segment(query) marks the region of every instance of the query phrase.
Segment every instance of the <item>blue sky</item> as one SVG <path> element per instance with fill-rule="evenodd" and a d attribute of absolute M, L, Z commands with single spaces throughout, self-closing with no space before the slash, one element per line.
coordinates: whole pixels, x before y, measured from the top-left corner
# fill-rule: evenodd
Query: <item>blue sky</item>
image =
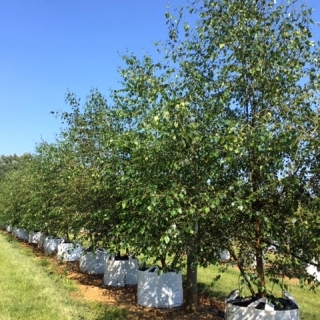
<path fill-rule="evenodd" d="M 42 139 L 53 143 L 55 135 L 60 132 L 61 122 L 52 115 L 50 111 L 69 110 L 64 101 L 67 90 L 72 91 L 83 100 L 92 88 L 97 88 L 107 97 L 110 88 L 117 88 L 119 79 L 117 68 L 122 62 L 119 55 L 127 50 L 139 55 L 144 52 L 155 54 L 154 41 L 167 39 L 167 27 L 165 23 L 165 14 L 168 2 L 171 8 L 187 4 L 187 0 L 116 0 L 0 0 L 0 154 L 9 155 L 14 153 L 21 155 L 26 152 L 33 152 L 37 143 Z M 314 21 L 320 21 L 320 2 L 316 0 L 307 0 L 308 5 L 314 8 Z M 315 28 L 314 32 L 319 39 L 320 28 Z"/>

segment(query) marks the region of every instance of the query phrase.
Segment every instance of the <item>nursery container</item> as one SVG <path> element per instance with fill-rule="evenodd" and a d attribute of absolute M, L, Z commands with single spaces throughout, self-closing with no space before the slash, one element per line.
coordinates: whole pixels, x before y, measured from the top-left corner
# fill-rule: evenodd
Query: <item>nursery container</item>
<path fill-rule="evenodd" d="M 22 240 L 27 241 L 29 239 L 29 235 L 27 231 L 25 229 L 21 228 L 16 228 L 15 233 L 16 237 Z"/>
<path fill-rule="evenodd" d="M 182 272 L 170 272 L 158 274 L 159 270 L 158 266 L 154 266 L 145 270 L 138 270 L 137 280 L 138 284 L 137 289 L 137 303 L 142 306 L 146 307 L 165 308 L 180 307 L 183 302 L 182 274 Z"/>
<path fill-rule="evenodd" d="M 71 243 L 62 241 L 58 244 L 57 253 L 57 259 L 65 262 L 70 261 L 75 261 L 79 260 L 82 249 L 81 245 L 76 243 Z"/>
<path fill-rule="evenodd" d="M 20 235 L 19 237 L 20 233 L 20 228 L 16 227 L 14 227 L 12 233 L 15 237 L 16 236 L 19 240 L 20 239 Z"/>
<path fill-rule="evenodd" d="M 113 256 L 106 257 L 105 265 L 104 278 L 104 284 L 112 286 L 116 286 L 135 285 L 137 284 L 137 279 L 138 261 L 130 256 L 126 259 L 118 260 Z"/>
<path fill-rule="evenodd" d="M 107 250 L 100 248 L 94 251 L 93 251 L 89 249 L 83 250 L 80 256 L 79 264 L 80 266 L 80 271 L 82 272 L 86 272 L 90 274 L 103 274 L 105 270 L 105 264 L 108 254 Z"/>
<path fill-rule="evenodd" d="M 34 231 L 29 233 L 29 237 L 28 242 L 34 244 L 38 244 L 40 243 L 41 245 L 41 240 L 42 242 L 44 238 L 44 234 L 42 232 L 38 231 Z"/>
<path fill-rule="evenodd" d="M 257 319 L 272 320 L 300 320 L 299 307 L 297 303 L 291 295 L 286 292 L 284 293 L 284 297 L 278 299 L 273 303 L 264 298 L 259 299 L 250 297 L 246 298 L 240 298 L 236 295 L 240 292 L 235 289 L 229 296 L 226 300 L 225 319 L 228 320 L 253 320 Z M 280 307 L 279 302 L 281 305 Z"/>
<path fill-rule="evenodd" d="M 43 249 L 45 252 L 46 253 L 52 253 L 57 251 L 58 249 L 58 245 L 64 240 L 62 239 L 56 238 L 52 236 L 47 236 L 44 240 L 43 245 Z"/>
<path fill-rule="evenodd" d="M 12 234 L 17 237 L 18 229 L 17 227 L 13 227 L 12 230 Z"/>
<path fill-rule="evenodd" d="M 229 251 L 226 250 L 220 253 L 220 259 L 223 260 L 228 260 L 230 259 L 230 255 Z"/>
<path fill-rule="evenodd" d="M 316 266 L 312 265 L 308 265 L 306 269 L 309 274 L 315 276 L 315 278 L 318 280 L 316 281 L 320 281 L 320 272 L 318 271 Z"/>

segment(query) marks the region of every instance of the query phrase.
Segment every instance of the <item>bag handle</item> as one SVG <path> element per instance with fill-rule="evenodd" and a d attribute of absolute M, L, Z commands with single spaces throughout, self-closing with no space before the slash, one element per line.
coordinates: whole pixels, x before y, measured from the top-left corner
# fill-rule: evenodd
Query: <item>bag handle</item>
<path fill-rule="evenodd" d="M 149 272 L 153 269 L 155 269 L 155 272 L 158 272 L 159 271 L 159 267 L 156 265 L 154 265 L 150 267 L 143 272 Z"/>
<path fill-rule="evenodd" d="M 227 298 L 226 297 L 225 302 L 228 302 L 234 300 L 238 297 L 239 291 L 240 290 L 236 289 L 232 291 L 231 291 Z"/>
<path fill-rule="evenodd" d="M 289 300 L 290 300 L 296 304 L 298 308 L 300 308 L 298 303 L 297 302 L 293 297 L 291 294 L 286 291 L 283 291 L 283 297 Z"/>

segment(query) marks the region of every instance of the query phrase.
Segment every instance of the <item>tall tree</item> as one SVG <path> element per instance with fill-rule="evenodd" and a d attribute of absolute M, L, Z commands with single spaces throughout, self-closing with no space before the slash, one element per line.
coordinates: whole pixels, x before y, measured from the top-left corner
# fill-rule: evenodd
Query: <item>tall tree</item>
<path fill-rule="evenodd" d="M 113 96 L 119 120 L 124 129 L 124 136 L 119 141 L 119 148 L 124 147 L 123 152 L 128 154 L 128 162 L 123 171 L 123 221 L 127 221 L 127 230 L 126 235 L 139 251 L 145 255 L 161 260 L 164 271 L 168 267 L 166 258 L 171 256 L 171 267 L 181 267 L 185 262 L 185 254 L 187 254 L 187 309 L 192 312 L 196 309 L 197 299 L 197 282 L 196 273 L 198 264 L 204 265 L 217 260 L 226 240 L 223 236 L 219 214 L 219 203 L 225 199 L 225 187 L 231 176 L 223 160 L 228 154 L 220 146 L 225 139 L 217 140 L 216 136 L 228 136 L 228 123 L 235 122 L 235 113 L 230 109 L 222 109 L 223 105 L 218 101 L 208 100 L 202 93 L 202 85 L 173 66 L 170 60 L 159 62 L 153 61 L 149 55 L 139 59 L 133 55 L 126 55 L 124 59 L 127 67 L 120 70 L 123 80 L 121 90 L 115 91 Z"/>
<path fill-rule="evenodd" d="M 311 165 L 319 151 L 319 145 L 316 141 L 319 137 L 318 119 L 319 85 L 319 46 L 313 41 L 311 31 L 311 18 L 312 10 L 303 5 L 297 9 L 298 1 L 277 3 L 273 1 L 225 0 L 205 0 L 201 2 L 195 1 L 186 11 L 180 10 L 176 22 L 168 12 L 171 39 L 166 45 L 173 61 L 180 64 L 186 76 L 193 75 L 202 85 L 204 94 L 210 102 L 220 100 L 226 109 L 232 109 L 238 118 L 236 123 L 230 123 L 229 131 L 233 136 L 224 145 L 225 150 L 230 152 L 224 159 L 226 167 L 233 167 L 237 172 L 230 186 L 224 214 L 226 220 L 237 227 L 229 227 L 228 231 L 231 239 L 229 248 L 253 294 L 255 290 L 246 276 L 246 262 L 252 254 L 254 257 L 259 297 L 266 294 L 265 274 L 272 276 L 278 273 L 292 275 L 289 270 L 303 270 L 303 264 L 313 256 L 318 256 L 319 246 L 309 244 L 301 238 L 299 246 L 297 239 L 304 235 L 297 233 L 294 223 L 301 207 L 307 209 L 309 222 L 319 227 L 315 212 L 306 208 L 312 208 L 314 201 L 310 193 L 311 179 L 318 180 L 318 172 L 311 170 Z M 277 260 L 269 269 L 264 266 L 264 252 L 274 239 L 278 244 Z M 196 13 L 199 18 L 196 30 L 190 30 L 187 21 L 182 25 L 183 13 Z M 233 250 L 233 244 L 238 244 L 238 251 Z"/>
<path fill-rule="evenodd" d="M 120 236 L 117 236 L 117 229 L 121 224 L 117 209 L 120 202 L 118 187 L 119 173 L 121 169 L 121 156 L 115 147 L 113 141 L 118 134 L 117 121 L 111 117 L 111 110 L 102 94 L 96 90 L 92 90 L 86 99 L 85 103 L 81 105 L 79 99 L 73 94 L 69 92 L 67 95 L 67 101 L 72 108 L 72 112 L 61 114 L 63 120 L 67 125 L 65 129 L 61 133 L 62 140 L 66 142 L 68 146 L 73 165 L 67 173 L 68 181 L 67 180 L 68 192 L 73 194 L 72 198 L 74 207 L 73 224 L 73 230 L 85 229 L 88 236 L 94 246 L 105 245 L 111 248 L 119 247 L 121 241 Z"/>

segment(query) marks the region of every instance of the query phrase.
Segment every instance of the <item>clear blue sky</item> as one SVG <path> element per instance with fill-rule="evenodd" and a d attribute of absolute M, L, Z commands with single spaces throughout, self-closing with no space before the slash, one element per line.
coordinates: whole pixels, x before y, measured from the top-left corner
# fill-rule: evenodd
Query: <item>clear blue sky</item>
<path fill-rule="evenodd" d="M 84 100 L 91 88 L 97 88 L 107 97 L 110 88 L 117 88 L 119 79 L 116 67 L 122 64 L 119 53 L 124 53 L 127 49 L 137 54 L 144 52 L 154 53 L 154 41 L 167 39 L 167 27 L 165 23 L 165 12 L 169 2 L 171 8 L 187 4 L 187 0 L 115 0 L 0 0 L 0 155 L 22 154 L 26 152 L 33 152 L 37 143 L 42 139 L 52 143 L 61 126 L 60 120 L 53 117 L 50 111 L 69 110 L 63 99 L 68 89 Z M 320 22 L 320 0 L 307 0 L 308 5 L 314 8 L 314 20 Z M 316 28 L 313 32 L 320 34 L 320 28 Z"/>

